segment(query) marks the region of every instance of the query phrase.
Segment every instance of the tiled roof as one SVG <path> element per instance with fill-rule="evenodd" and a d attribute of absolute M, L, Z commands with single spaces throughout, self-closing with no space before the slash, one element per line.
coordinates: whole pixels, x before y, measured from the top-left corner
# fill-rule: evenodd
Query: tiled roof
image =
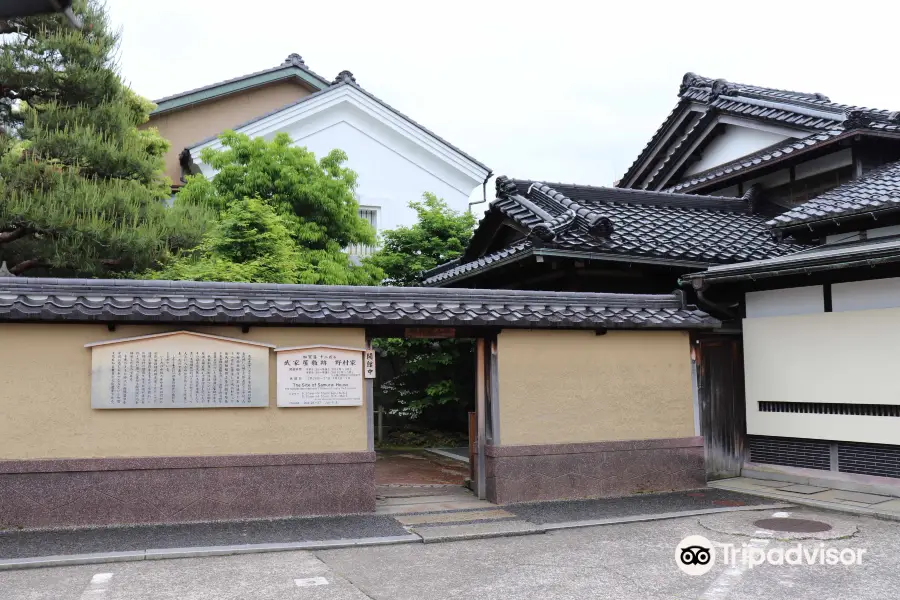
<path fill-rule="evenodd" d="M 378 326 L 487 326 L 513 328 L 633 329 L 638 328 L 678 329 L 713 328 L 721 323 L 684 301 L 683 294 L 649 295 L 417 288 L 407 288 L 159 281 L 15 278 L 0 278 L 0 321 L 10 321 L 199 324 Z"/>
<path fill-rule="evenodd" d="M 836 129 L 811 134 L 807 137 L 780 142 L 770 147 L 732 161 L 692 175 L 675 185 L 663 189 L 664 192 L 680 192 L 691 189 L 699 185 L 717 180 L 736 173 L 753 168 L 773 160 L 828 143 L 845 134 L 844 130 Z"/>
<path fill-rule="evenodd" d="M 891 111 L 835 103 L 822 94 L 798 92 L 730 82 L 722 79 L 711 79 L 688 73 L 683 79 L 679 97 L 702 103 L 726 112 L 778 122 L 799 128 L 825 130 L 834 128 L 844 122 L 851 112 L 861 113 L 871 121 L 886 119 L 891 115 Z"/>
<path fill-rule="evenodd" d="M 868 172 L 860 178 L 850 181 L 823 193 L 801 205 L 782 214 L 767 223 L 770 227 L 781 228 L 823 220 L 829 221 L 850 216 L 900 208 L 900 162 L 894 162 L 876 168 Z"/>
<path fill-rule="evenodd" d="M 874 273 L 873 268 L 900 263 L 900 238 L 894 236 L 858 242 L 841 243 L 816 247 L 789 256 L 757 261 L 712 267 L 706 270 L 681 276 L 682 281 L 689 282 L 697 289 L 701 289 L 710 284 L 799 275 L 806 277 L 813 273 L 833 270 L 863 268 Z"/>
<path fill-rule="evenodd" d="M 444 265 L 426 274 L 425 285 L 436 285 L 489 269 L 496 265 L 532 254 L 568 252 L 573 256 L 588 254 L 596 258 L 626 257 L 630 260 L 685 266 L 702 266 L 762 259 L 790 254 L 806 247 L 793 243 L 776 241 L 761 217 L 749 214 L 747 203 L 740 199 L 553 183 L 549 185 L 516 179 L 509 192 L 502 192 L 492 204 L 488 214 L 496 211 L 508 217 L 524 230 L 534 234 L 536 226 L 572 210 L 577 217 L 548 240 L 533 235 L 499 251 Z M 601 218 L 607 219 L 613 231 L 597 224 Z M 497 226 L 485 219 L 478 229 Z"/>
<path fill-rule="evenodd" d="M 487 171 L 491 171 L 491 169 L 470 155 L 411 118 L 360 86 L 350 71 L 342 71 L 329 87 L 309 95 L 299 100 L 236 125 L 231 128 L 236 131 L 269 117 L 296 106 L 335 92 L 345 86 L 351 86 L 375 102 L 456 152 Z M 217 139 L 220 134 L 216 134 L 194 143 L 187 147 L 188 151 L 192 149 Z"/>
<path fill-rule="evenodd" d="M 627 187 L 657 147 L 691 104 L 702 104 L 708 112 L 754 119 L 792 128 L 811 135 L 824 131 L 831 136 L 850 130 L 867 129 L 889 131 L 900 129 L 900 113 L 835 103 L 822 94 L 798 92 L 730 82 L 722 79 L 711 79 L 688 73 L 684 76 L 679 92 L 679 102 L 622 177 L 620 184 Z M 702 179 L 694 175 L 689 182 L 682 182 L 670 189 L 681 190 L 701 182 L 717 179 L 724 166 L 732 169 L 744 163 L 744 158 L 714 169 L 714 174 L 705 173 Z M 664 165 L 658 165 L 656 171 L 661 170 Z M 823 140 L 813 138 L 817 143 Z M 676 144 L 684 142 L 681 138 Z"/>
<path fill-rule="evenodd" d="M 743 201 L 733 199 L 597 187 L 552 184 L 551 190 L 578 202 L 589 209 L 610 219 L 615 227 L 609 238 L 592 235 L 582 226 L 576 226 L 554 240 L 554 246 L 566 249 L 650 257 L 675 261 L 689 261 L 710 264 L 740 262 L 790 254 L 803 248 L 795 244 L 776 242 L 768 231 L 763 218 L 749 214 L 747 205 Z"/>
<path fill-rule="evenodd" d="M 299 54 L 291 53 L 282 63 L 275 67 L 243 75 L 230 79 L 210 84 L 197 88 L 184 91 L 154 100 L 153 102 L 158 105 L 187 96 L 234 84 L 257 77 L 275 73 L 282 70 L 287 71 L 298 69 L 311 77 L 317 81 L 321 88 L 326 88 L 329 84 L 327 79 L 309 69 Z"/>
<path fill-rule="evenodd" d="M 472 271 L 482 272 L 525 257 L 529 254 L 532 249 L 531 241 L 522 241 L 500 250 L 477 258 L 467 262 L 461 262 L 459 259 L 446 263 L 424 273 L 423 285 L 429 286 L 443 282 L 456 279 Z"/>

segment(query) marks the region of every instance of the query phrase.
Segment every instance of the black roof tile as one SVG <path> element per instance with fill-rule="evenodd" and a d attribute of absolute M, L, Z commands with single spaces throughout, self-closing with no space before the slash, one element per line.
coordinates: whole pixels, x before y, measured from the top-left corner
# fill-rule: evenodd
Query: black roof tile
<path fill-rule="evenodd" d="M 684 76 L 679 92 L 679 102 L 622 177 L 621 185 L 627 187 L 666 134 L 692 103 L 704 105 L 703 110 L 720 114 L 731 114 L 791 127 L 811 137 L 821 131 L 833 136 L 845 131 L 861 129 L 892 130 L 900 128 L 900 113 L 882 109 L 874 109 L 835 103 L 822 94 L 798 92 L 730 82 L 723 79 L 711 79 L 688 73 Z M 682 190 L 703 182 L 718 179 L 719 175 L 705 173 L 701 179 L 696 176 L 669 189 Z M 723 167 L 743 164 L 744 158 L 718 167 L 714 171 L 721 174 Z"/>
<path fill-rule="evenodd" d="M 639 328 L 684 329 L 713 328 L 720 322 L 685 302 L 681 293 L 662 295 L 612 294 L 452 289 L 372 287 L 158 281 L 20 278 L 0 278 L 0 321 L 89 322 L 190 324 L 327 325 L 355 326 L 384 325 L 500 326 L 506 328 L 634 329 Z"/>
<path fill-rule="evenodd" d="M 531 236 L 490 254 L 454 261 L 425 273 L 424 285 L 439 285 L 493 268 L 497 263 L 504 263 L 547 251 L 630 257 L 634 260 L 684 266 L 701 266 L 757 260 L 790 254 L 806 247 L 795 243 L 776 241 L 761 217 L 749 214 L 747 202 L 739 199 L 554 183 L 550 185 L 515 179 L 515 193 L 503 194 L 491 204 L 490 212 L 497 211 L 507 216 L 525 231 L 533 232 L 537 225 L 572 210 L 577 216 L 571 224 L 548 241 Z M 608 218 L 612 225 L 612 233 L 591 230 L 590 224 L 600 217 Z M 485 219 L 478 228 L 497 226 Z"/>
<path fill-rule="evenodd" d="M 766 224 L 777 229 L 819 221 L 830 221 L 857 215 L 883 211 L 900 209 L 900 161 L 878 167 L 864 174 L 861 178 L 850 181 L 823 193 L 809 201 L 776 217 Z"/>

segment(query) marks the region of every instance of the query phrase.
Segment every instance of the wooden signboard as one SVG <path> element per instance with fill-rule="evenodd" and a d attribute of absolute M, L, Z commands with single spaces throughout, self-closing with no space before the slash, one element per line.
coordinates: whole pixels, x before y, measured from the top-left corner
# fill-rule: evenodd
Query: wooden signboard
<path fill-rule="evenodd" d="M 362 406 L 364 400 L 363 371 L 365 349 L 359 348 L 351 348 L 331 346 L 302 346 L 304 347 L 276 348 L 277 372 L 277 406 L 284 407 Z"/>
<path fill-rule="evenodd" d="M 364 377 L 367 379 L 374 379 L 376 376 L 376 361 L 375 352 L 372 350 L 366 350 L 364 357 Z"/>
<path fill-rule="evenodd" d="M 271 345 L 184 331 L 97 342 L 86 345 L 92 353 L 92 378 L 91 395 L 92 409 L 259 407 L 269 405 L 269 358 Z"/>

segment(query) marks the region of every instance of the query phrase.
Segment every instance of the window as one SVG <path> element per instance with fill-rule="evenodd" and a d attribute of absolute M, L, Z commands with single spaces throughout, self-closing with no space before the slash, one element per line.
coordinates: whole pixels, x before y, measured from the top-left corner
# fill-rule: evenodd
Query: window
<path fill-rule="evenodd" d="M 379 232 L 380 212 L 380 207 L 376 206 L 361 206 L 359 210 L 359 216 L 369 223 L 377 233 Z M 347 253 L 353 256 L 360 257 L 365 257 L 370 255 L 376 251 L 377 245 L 371 245 L 353 244 L 347 248 Z"/>

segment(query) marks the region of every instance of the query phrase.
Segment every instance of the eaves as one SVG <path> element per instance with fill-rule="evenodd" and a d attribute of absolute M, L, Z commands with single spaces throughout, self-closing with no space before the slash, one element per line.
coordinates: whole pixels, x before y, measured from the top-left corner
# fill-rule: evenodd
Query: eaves
<path fill-rule="evenodd" d="M 452 276 L 434 283 L 434 287 L 442 287 L 448 284 L 480 275 L 506 265 L 524 260 L 533 257 L 539 262 L 545 257 L 589 260 L 607 262 L 701 269 L 705 269 L 718 263 L 703 261 L 696 261 L 610 253 L 540 247 L 533 247 L 492 262 L 484 267 L 461 272 Z"/>
<path fill-rule="evenodd" d="M 719 177 L 711 178 L 689 186 L 679 187 L 677 184 L 661 191 L 671 190 L 680 193 L 692 193 L 710 186 L 726 184 L 735 179 L 743 178 L 748 174 L 754 174 L 759 171 L 773 166 L 794 158 L 822 149 L 856 136 L 864 136 L 889 139 L 900 139 L 900 133 L 876 131 L 869 129 L 853 129 L 839 134 L 825 141 L 813 144 L 801 149 L 796 149 L 790 152 L 782 152 L 782 156 L 775 159 L 762 160 L 757 164 L 750 167 L 740 168 L 735 168 Z M 741 162 L 746 162 L 747 158 L 742 158 L 735 161 L 735 167 L 739 166 Z M 728 165 L 720 165 L 714 169 L 728 168 Z M 696 173 L 688 178 L 698 177 Z M 797 143 L 804 138 L 797 138 Z M 771 152 L 775 152 L 778 148 L 774 148 Z"/>
<path fill-rule="evenodd" d="M 247 77 L 216 84 L 178 95 L 165 98 L 156 101 L 157 107 L 149 115 L 153 117 L 228 95 L 236 92 L 254 88 L 280 81 L 297 78 L 303 81 L 315 91 L 327 88 L 329 83 L 297 67 L 292 66 L 268 71 Z"/>
<path fill-rule="evenodd" d="M 357 109 L 385 125 L 412 142 L 427 150 L 438 158 L 481 184 L 491 169 L 486 166 L 395 110 L 391 109 L 363 90 L 354 85 L 343 83 L 319 92 L 265 116 L 236 127 L 235 131 L 253 137 L 266 136 L 312 115 L 344 102 L 349 102 Z M 200 153 L 206 148 L 221 149 L 221 143 L 216 137 L 198 143 L 188 148 L 192 159 L 196 163 L 201 162 Z"/>

